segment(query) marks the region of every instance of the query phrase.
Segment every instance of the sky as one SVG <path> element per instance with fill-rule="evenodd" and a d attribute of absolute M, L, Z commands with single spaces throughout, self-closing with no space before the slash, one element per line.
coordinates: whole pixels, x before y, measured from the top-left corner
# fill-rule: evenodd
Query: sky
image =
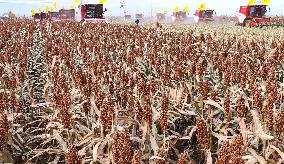
<path fill-rule="evenodd" d="M 202 2 L 206 2 L 208 7 L 214 9 L 218 15 L 234 15 L 239 8 L 240 5 L 246 5 L 249 0 L 125 0 L 125 8 L 128 13 L 132 15 L 139 12 L 144 13 L 144 15 L 149 16 L 151 15 L 151 7 L 153 16 L 155 12 L 161 12 L 165 9 L 169 11 L 168 16 L 177 5 L 181 9 L 186 6 L 190 6 L 189 15 L 193 15 L 196 9 Z M 57 1 L 57 9 L 61 9 L 63 5 L 67 9 L 70 5 L 79 4 L 74 2 L 74 0 L 0 0 L 0 15 L 5 12 L 11 11 L 17 14 L 15 15 L 24 16 L 22 15 L 31 16 L 31 9 L 36 9 L 40 8 L 44 11 L 46 6 L 52 6 L 53 2 Z M 108 0 L 104 5 L 107 9 L 106 16 L 122 16 L 123 11 L 120 7 L 120 2 L 123 0 Z M 270 8 L 271 10 L 270 15 L 284 15 L 284 0 L 271 0 Z M 99 0 L 83 0 L 83 3 L 98 3 Z"/>

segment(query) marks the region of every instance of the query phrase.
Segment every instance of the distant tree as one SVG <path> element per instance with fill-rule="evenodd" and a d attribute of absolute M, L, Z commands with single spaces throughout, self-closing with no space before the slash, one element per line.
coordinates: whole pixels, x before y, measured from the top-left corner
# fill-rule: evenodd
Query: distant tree
<path fill-rule="evenodd" d="M 13 12 L 10 11 L 8 14 L 8 17 L 13 19 L 17 17 L 16 16 Z"/>
<path fill-rule="evenodd" d="M 6 16 L 11 19 L 15 19 L 16 17 L 16 15 L 11 11 L 5 13 L 1 16 Z"/>

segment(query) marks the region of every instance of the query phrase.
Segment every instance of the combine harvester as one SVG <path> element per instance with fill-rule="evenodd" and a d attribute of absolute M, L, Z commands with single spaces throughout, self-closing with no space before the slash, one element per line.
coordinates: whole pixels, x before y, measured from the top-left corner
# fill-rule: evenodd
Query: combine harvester
<path fill-rule="evenodd" d="M 62 21 L 75 21 L 75 9 L 60 9 L 58 15 L 59 13 L 59 20 Z"/>
<path fill-rule="evenodd" d="M 162 22 L 165 21 L 166 17 L 166 14 L 164 13 L 156 13 L 156 19 L 158 22 Z"/>
<path fill-rule="evenodd" d="M 204 23 L 206 24 L 210 22 L 213 22 L 214 20 L 213 18 L 214 10 L 210 9 L 206 9 L 206 4 L 204 3 L 202 3 L 198 8 L 195 13 L 194 16 L 194 21 L 197 23 Z"/>
<path fill-rule="evenodd" d="M 140 20 L 139 21 L 143 20 L 144 16 L 144 14 L 142 13 L 136 13 L 134 16 L 135 21 L 136 20 Z"/>
<path fill-rule="evenodd" d="M 124 17 L 124 21 L 130 21 L 132 18 L 132 16 L 128 14 L 125 14 Z"/>
<path fill-rule="evenodd" d="M 41 13 L 35 13 L 33 16 L 33 20 L 39 22 L 37 21 L 42 21 L 47 20 L 47 13 L 43 12 L 39 12 Z"/>
<path fill-rule="evenodd" d="M 262 0 L 262 4 L 255 4 L 255 0 L 250 0 L 249 4 L 245 6 L 240 6 L 239 12 L 236 15 L 236 16 L 238 20 L 238 25 L 240 25 L 244 27 L 255 27 L 274 26 L 284 26 L 284 21 L 276 18 L 271 17 L 267 15 L 267 9 L 268 9 L 270 13 L 270 9 L 268 6 L 270 2 L 266 0 Z"/>
<path fill-rule="evenodd" d="M 80 14 L 77 20 L 81 22 L 85 22 L 100 23 L 107 23 L 107 19 L 104 16 L 104 14 L 107 10 L 103 8 L 103 4 L 82 4 L 79 6 Z"/>
<path fill-rule="evenodd" d="M 186 21 L 188 17 L 187 18 L 187 13 L 189 9 L 189 7 L 186 7 L 182 10 L 184 11 L 179 11 L 179 10 L 178 6 L 174 9 L 172 17 L 172 22 L 175 23 L 181 23 Z"/>
<path fill-rule="evenodd" d="M 103 4 L 101 3 L 99 4 L 83 3 L 80 0 L 81 4 L 77 7 L 73 5 L 70 9 L 60 9 L 58 12 L 48 11 L 49 7 L 46 7 L 47 13 L 42 12 L 39 8 L 40 12 L 36 13 L 34 12 L 36 11 L 32 10 L 32 15 L 34 20 L 37 21 L 49 20 L 52 21 L 74 21 L 83 22 L 102 23 L 107 23 L 107 19 L 104 16 L 104 14 L 107 10 L 103 8 Z M 54 3 L 53 6 L 52 10 L 56 9 L 56 3 Z"/>

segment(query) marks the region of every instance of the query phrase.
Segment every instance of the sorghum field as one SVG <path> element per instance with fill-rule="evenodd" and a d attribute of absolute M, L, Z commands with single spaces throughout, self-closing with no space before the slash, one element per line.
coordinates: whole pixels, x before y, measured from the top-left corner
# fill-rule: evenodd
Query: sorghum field
<path fill-rule="evenodd" d="M 284 27 L 247 28 L 226 25 L 188 25 L 138 26 L 115 24 L 84 24 L 73 22 L 38 23 L 26 20 L 9 20 L 0 22 L 0 134 L 0 162 L 17 163 L 46 163 L 55 164 L 59 163 L 76 164 L 82 163 L 105 164 L 139 164 L 143 163 L 166 164 L 204 164 L 239 164 L 244 163 L 251 164 L 284 163 L 284 101 L 284 83 L 283 79 L 284 57 Z"/>

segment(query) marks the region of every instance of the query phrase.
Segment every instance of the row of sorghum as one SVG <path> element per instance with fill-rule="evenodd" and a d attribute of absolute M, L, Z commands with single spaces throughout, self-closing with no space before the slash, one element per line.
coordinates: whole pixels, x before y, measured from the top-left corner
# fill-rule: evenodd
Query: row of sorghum
<path fill-rule="evenodd" d="M 196 128 L 197 134 L 197 139 L 198 141 L 204 149 L 210 149 L 210 135 L 207 127 L 206 124 L 205 120 L 201 117 L 198 117 L 196 121 L 196 125 L 197 129 Z"/>
<path fill-rule="evenodd" d="M 65 157 L 66 163 L 67 164 L 82 164 L 83 161 L 81 156 L 78 153 L 78 152 L 75 147 L 71 142 L 68 142 L 68 149 Z"/>
<path fill-rule="evenodd" d="M 0 151 L 1 151 L 6 147 L 8 140 L 9 124 L 8 119 L 6 113 L 5 115 L 3 111 L 2 114 L 0 111 Z"/>
<path fill-rule="evenodd" d="M 115 112 L 113 101 L 111 96 L 109 95 L 108 97 L 104 98 L 104 99 L 100 107 L 100 121 L 101 123 L 105 130 L 106 129 L 110 129 L 112 128 L 113 120 L 114 110 Z"/>
<path fill-rule="evenodd" d="M 130 137 L 127 131 L 125 129 L 124 131 L 115 133 L 114 138 L 113 136 L 112 152 L 114 161 L 118 164 L 126 164 L 130 162 L 131 160 L 131 149 L 130 145 L 131 145 Z M 139 158 L 138 157 L 140 155 L 137 155 L 137 153 L 135 158 Z M 135 159 L 137 160 L 139 159 Z"/>
<path fill-rule="evenodd" d="M 168 119 L 167 114 L 169 107 L 169 99 L 167 95 L 163 95 L 162 100 L 161 108 L 160 117 L 160 125 L 164 132 L 167 130 L 168 123 L 167 120 Z"/>
<path fill-rule="evenodd" d="M 241 136 L 242 135 L 239 135 L 235 137 L 231 143 L 227 142 L 229 141 L 224 141 L 224 142 L 220 150 L 219 151 L 218 156 L 218 160 L 217 158 L 216 164 L 242 164 L 245 162 L 242 160 L 243 152 L 243 140 Z"/>
<path fill-rule="evenodd" d="M 54 91 L 54 98 L 55 106 L 59 111 L 59 117 L 60 117 L 65 128 L 69 128 L 70 127 L 71 119 L 72 115 L 70 111 L 71 101 L 70 95 L 68 89 L 68 87 L 66 83 L 65 78 L 62 74 L 60 74 L 55 84 Z"/>

